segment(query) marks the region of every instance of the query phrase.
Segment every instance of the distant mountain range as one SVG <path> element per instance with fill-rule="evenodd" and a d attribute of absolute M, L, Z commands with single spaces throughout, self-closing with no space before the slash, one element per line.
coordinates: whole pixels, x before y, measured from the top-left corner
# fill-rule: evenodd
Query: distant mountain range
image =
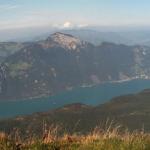
<path fill-rule="evenodd" d="M 82 40 L 87 41 L 95 45 L 99 45 L 104 42 L 109 42 L 118 44 L 133 45 L 141 45 L 150 46 L 150 32 L 149 30 L 145 30 L 127 31 L 129 30 L 125 31 L 104 31 L 96 29 L 75 29 L 71 30 L 62 30 L 63 33 L 67 33 L 77 37 L 81 39 Z"/>
<path fill-rule="evenodd" d="M 49 35 L 54 33 L 58 31 L 63 33 L 70 34 L 79 38 L 82 40 L 89 42 L 96 45 L 100 45 L 103 42 L 110 42 L 118 44 L 138 45 L 141 45 L 150 46 L 150 32 L 149 28 L 135 28 L 137 27 L 126 28 L 112 27 L 114 28 L 104 27 L 92 27 L 88 26 L 90 27 L 77 28 L 67 29 L 62 29 L 49 27 L 29 28 L 25 29 L 21 28 L 22 29 L 5 30 L 1 30 L 0 33 L 1 34 L 0 41 L 6 42 L 7 41 L 15 41 L 20 42 L 35 41 L 42 40 L 49 36 Z"/>
<path fill-rule="evenodd" d="M 97 46 L 98 45 L 99 45 L 104 42 L 107 42 L 119 44 L 131 44 L 131 40 L 129 38 L 125 37 L 119 33 L 115 32 L 105 32 L 93 30 L 86 30 L 86 29 L 84 30 L 80 29 L 82 30 L 77 29 L 79 30 L 64 30 L 61 32 L 65 33 L 70 34 L 84 41 L 90 42 L 91 43 Z"/>
<path fill-rule="evenodd" d="M 56 32 L 48 37 L 47 39 L 35 42 L 17 43 L 0 43 L 0 55 L 1 59 L 0 76 L 0 100 L 18 100 L 26 98 L 39 97 L 53 95 L 61 91 L 65 90 L 69 90 L 75 87 L 92 85 L 99 84 L 104 82 L 121 81 L 129 80 L 138 78 L 150 79 L 150 47 L 146 46 L 127 46 L 127 45 L 104 42 L 98 46 L 96 46 L 88 42 L 79 39 L 69 34 L 65 34 L 60 32 Z"/>
<path fill-rule="evenodd" d="M 64 107 L 49 111 L 50 112 L 36 113 L 31 115 L 25 116 L 20 116 L 12 119 L 2 120 L 0 122 L 0 130 L 2 131 L 4 130 L 8 132 L 12 132 L 12 130 L 17 128 L 25 135 L 27 131 L 31 133 L 38 134 L 42 133 L 43 123 L 47 125 L 47 126 L 51 126 L 60 125 L 64 133 L 67 129 L 67 132 L 76 133 L 85 133 L 90 131 L 96 127 L 96 126 L 100 126 L 101 128 L 105 128 L 109 126 L 112 121 L 113 121 L 112 127 L 114 125 L 122 125 L 121 129 L 136 130 L 140 130 L 144 129 L 144 131 L 149 132 L 150 130 L 150 90 L 145 90 L 142 92 L 137 94 L 131 95 L 122 96 L 112 99 L 111 101 L 101 105 L 95 107 L 82 104 L 78 103 L 64 106 Z"/>

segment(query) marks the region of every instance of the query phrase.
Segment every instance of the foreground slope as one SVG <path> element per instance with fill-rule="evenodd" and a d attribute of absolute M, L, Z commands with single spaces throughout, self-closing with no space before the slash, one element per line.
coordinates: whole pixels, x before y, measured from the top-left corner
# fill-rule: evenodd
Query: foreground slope
<path fill-rule="evenodd" d="M 95 107 L 89 106 L 82 104 L 76 104 L 68 105 L 58 109 L 49 111 L 50 112 L 37 113 L 27 116 L 21 116 L 16 118 L 4 120 L 0 122 L 0 130 L 10 132 L 15 128 L 19 128 L 24 134 L 28 131 L 35 134 L 40 134 L 42 131 L 43 127 L 46 123 L 47 126 L 56 125 L 61 126 L 64 132 L 66 131 L 70 133 L 77 132 L 85 133 L 86 132 L 90 131 L 97 126 L 101 126 L 103 129 L 106 125 L 107 120 L 115 122 L 114 123 L 114 125 L 119 124 L 117 125 L 122 125 L 122 128 L 127 128 L 130 130 L 134 130 L 138 129 L 139 130 L 143 128 L 144 128 L 144 130 L 149 132 L 150 130 L 150 90 L 146 90 L 138 94 L 122 96 L 113 99 L 109 102 Z"/>
<path fill-rule="evenodd" d="M 61 136 L 56 133 L 58 133 L 55 129 L 47 131 L 47 134 L 42 134 L 44 135 L 38 138 L 30 135 L 24 139 L 21 139 L 19 135 L 17 133 L 17 138 L 15 135 L 15 139 L 12 135 L 8 135 L 4 133 L 0 133 L 0 149 L 5 150 L 57 150 L 149 150 L 150 148 L 150 134 L 147 134 L 143 132 L 135 132 L 131 133 L 126 131 L 127 132 L 122 133 L 118 132 L 117 128 L 111 129 L 110 128 L 106 130 L 94 129 L 96 130 L 86 135 L 76 135 L 76 133 L 73 134 L 75 135 L 64 134 L 66 135 Z"/>

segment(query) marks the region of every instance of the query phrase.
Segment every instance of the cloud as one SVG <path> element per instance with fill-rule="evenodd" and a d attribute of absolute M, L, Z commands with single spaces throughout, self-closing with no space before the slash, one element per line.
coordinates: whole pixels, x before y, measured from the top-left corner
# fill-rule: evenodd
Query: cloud
<path fill-rule="evenodd" d="M 86 22 L 83 22 L 83 18 L 78 17 L 78 20 L 73 20 L 74 16 L 75 15 L 70 13 L 69 15 L 72 15 L 69 17 L 65 17 L 67 16 L 66 13 L 65 13 L 61 11 L 56 11 L 42 10 L 44 11 L 38 10 L 34 10 L 26 9 L 28 10 L 20 9 L 13 14 L 11 11 L 5 15 L 0 15 L 0 30 L 21 28 L 36 27 L 40 27 L 47 26 L 62 29 L 69 29 L 73 28 L 84 27 L 86 26 Z M 2 8 L 6 10 L 10 9 L 14 9 L 20 7 L 19 5 L 0 5 L 0 12 Z M 19 13 L 16 13 L 17 12 Z M 7 17 L 4 17 L 5 16 Z"/>
<path fill-rule="evenodd" d="M 71 22 L 67 21 L 63 24 L 64 29 L 65 28 L 69 28 L 73 26 Z"/>
<path fill-rule="evenodd" d="M 75 28 L 73 27 L 78 28 L 83 28 L 88 26 L 88 24 L 74 24 L 69 21 L 67 21 L 63 24 L 63 28 Z"/>
<path fill-rule="evenodd" d="M 75 25 L 69 21 L 65 21 L 64 23 L 58 23 L 60 24 L 56 23 L 58 24 L 53 24 L 53 27 L 61 29 L 66 28 L 71 28 L 75 27 Z"/>
<path fill-rule="evenodd" d="M 82 23 L 73 23 L 69 21 L 65 21 L 62 25 L 61 23 L 59 24 L 53 24 L 52 26 L 56 28 L 62 29 L 66 29 L 79 28 L 84 28 L 89 26 L 89 24 L 84 23 L 80 24 Z"/>

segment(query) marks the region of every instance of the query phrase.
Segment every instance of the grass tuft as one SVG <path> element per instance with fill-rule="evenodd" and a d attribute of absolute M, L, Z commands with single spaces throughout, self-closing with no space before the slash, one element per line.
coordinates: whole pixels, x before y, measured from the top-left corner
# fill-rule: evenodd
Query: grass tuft
<path fill-rule="evenodd" d="M 47 128 L 48 127 L 44 126 L 43 131 L 43 136 L 42 136 L 38 138 L 34 136 L 33 137 L 29 136 L 27 139 L 23 139 L 19 136 L 19 132 L 15 133 L 14 136 L 5 134 L 4 132 L 0 132 L 0 150 L 150 150 L 150 134 L 146 133 L 145 134 L 143 130 L 141 131 L 136 131 L 132 132 L 132 133 L 127 130 L 123 132 L 119 130 L 120 126 L 115 127 L 109 126 L 107 128 L 103 129 L 97 127 L 91 132 L 85 135 L 74 134 L 74 135 L 67 134 L 61 135 L 59 133 L 60 129 L 61 128 L 52 126 Z"/>

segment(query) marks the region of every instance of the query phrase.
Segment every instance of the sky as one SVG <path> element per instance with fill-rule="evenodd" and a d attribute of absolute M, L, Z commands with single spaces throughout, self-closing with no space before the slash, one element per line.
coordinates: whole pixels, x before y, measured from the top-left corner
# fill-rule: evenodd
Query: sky
<path fill-rule="evenodd" d="M 92 26 L 150 26 L 150 0 L 0 0 L 0 30 L 3 30 L 21 28 L 36 27 L 49 26 L 61 28 L 79 27 Z"/>

